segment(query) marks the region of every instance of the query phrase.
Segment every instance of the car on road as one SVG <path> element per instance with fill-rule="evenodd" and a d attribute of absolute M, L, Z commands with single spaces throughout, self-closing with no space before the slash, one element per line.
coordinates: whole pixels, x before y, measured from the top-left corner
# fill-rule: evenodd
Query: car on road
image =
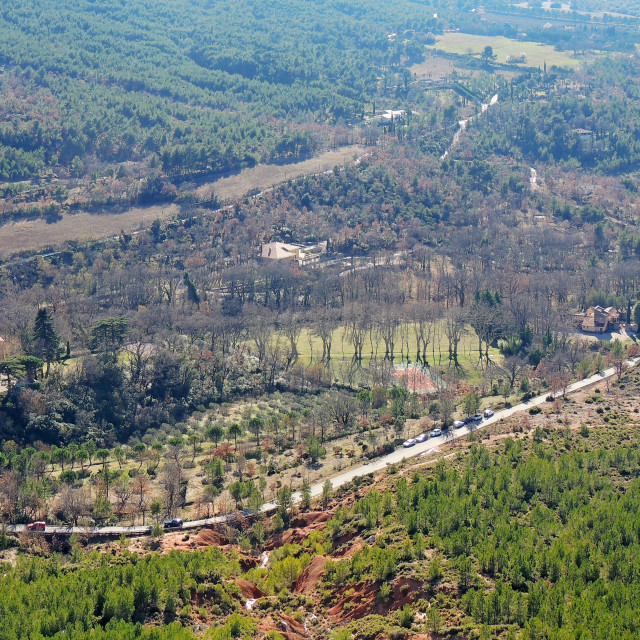
<path fill-rule="evenodd" d="M 470 424 L 474 422 L 474 418 L 472 416 L 468 416 L 463 419 L 463 423 L 466 425 Z"/>
<path fill-rule="evenodd" d="M 426 441 L 428 437 L 426 433 L 422 433 L 415 437 L 416 442 L 420 443 Z"/>
<path fill-rule="evenodd" d="M 460 428 L 464 426 L 465 426 L 465 422 L 461 420 L 455 420 L 453 423 L 453 427 L 456 429 Z"/>
<path fill-rule="evenodd" d="M 479 422 L 483 420 L 483 415 L 481 414 L 475 414 L 472 418 L 474 422 Z"/>
<path fill-rule="evenodd" d="M 174 518 L 172 519 L 164 522 L 163 525 L 164 529 L 167 529 L 180 528 L 184 525 L 182 519 L 178 518 Z"/>
<path fill-rule="evenodd" d="M 487 418 L 491 417 L 494 415 L 494 411 L 492 409 L 488 408 L 484 410 L 484 417 Z"/>
<path fill-rule="evenodd" d="M 434 428 L 430 433 L 430 437 L 437 437 L 442 435 L 442 430 L 439 428 Z"/>
<path fill-rule="evenodd" d="M 416 440 L 412 438 L 411 438 L 402 443 L 404 448 L 408 448 L 413 446 L 416 444 Z"/>
<path fill-rule="evenodd" d="M 37 521 L 30 523 L 27 525 L 27 529 L 31 531 L 45 531 L 46 527 L 46 523 L 43 521 Z"/>

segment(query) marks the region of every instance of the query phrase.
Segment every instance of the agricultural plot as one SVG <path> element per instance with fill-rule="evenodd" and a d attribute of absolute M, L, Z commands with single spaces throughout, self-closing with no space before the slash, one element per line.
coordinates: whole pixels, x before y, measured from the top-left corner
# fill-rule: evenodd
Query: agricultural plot
<path fill-rule="evenodd" d="M 551 46 L 533 42 L 520 41 L 500 36 L 483 36 L 457 32 L 453 33 L 446 33 L 437 38 L 436 44 L 427 49 L 436 49 L 451 53 L 481 57 L 486 46 L 492 47 L 496 62 L 502 64 L 507 63 L 507 55 L 516 58 L 522 54 L 526 55 L 525 62 L 514 64 L 514 68 L 523 67 L 541 67 L 546 63 L 547 67 L 556 66 L 560 67 L 573 68 L 581 64 L 581 59 L 565 52 L 557 51 Z"/>

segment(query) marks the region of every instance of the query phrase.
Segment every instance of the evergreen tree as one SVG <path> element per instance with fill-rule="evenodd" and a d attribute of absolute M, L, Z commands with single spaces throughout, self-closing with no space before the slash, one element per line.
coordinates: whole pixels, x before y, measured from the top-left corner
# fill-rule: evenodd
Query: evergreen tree
<path fill-rule="evenodd" d="M 50 369 L 50 364 L 58 359 L 59 355 L 59 351 L 60 339 L 54 327 L 52 317 L 49 311 L 45 308 L 40 308 L 36 315 L 32 335 L 33 339 L 33 343 L 36 353 L 46 363 L 45 377 L 48 377 Z"/>
<path fill-rule="evenodd" d="M 200 297 L 198 293 L 195 285 L 190 278 L 189 274 L 185 271 L 183 278 L 183 280 L 187 290 L 187 296 L 188 300 L 194 304 L 199 308 L 200 304 Z"/>

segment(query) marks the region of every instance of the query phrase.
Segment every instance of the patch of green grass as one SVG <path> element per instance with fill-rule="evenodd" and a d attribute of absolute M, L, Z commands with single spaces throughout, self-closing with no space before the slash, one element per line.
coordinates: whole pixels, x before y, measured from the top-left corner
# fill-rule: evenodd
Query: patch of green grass
<path fill-rule="evenodd" d="M 470 382 L 478 382 L 481 377 L 478 367 L 478 336 L 470 326 L 458 344 L 458 361 L 465 370 Z M 300 361 L 306 365 L 320 361 L 322 356 L 322 341 L 308 328 L 301 332 L 297 345 Z M 437 323 L 433 342 L 429 347 L 427 356 L 429 364 L 437 369 L 449 366 L 448 353 L 448 341 L 444 331 L 444 323 Z M 334 331 L 331 350 L 332 362 L 334 366 L 353 361 L 354 349 L 347 329 L 340 327 Z M 363 351 L 363 365 L 368 367 L 372 360 L 384 358 L 385 352 L 384 340 L 373 331 L 367 337 Z M 394 354 L 396 364 L 407 360 L 407 341 L 409 346 L 409 361 L 414 362 L 416 358 L 415 336 L 410 325 L 404 340 L 404 351 L 402 347 L 403 341 L 399 332 L 395 342 Z M 489 354 L 493 361 L 500 361 L 502 357 L 497 349 L 489 348 Z"/>
<path fill-rule="evenodd" d="M 507 56 L 517 57 L 522 53 L 526 54 L 526 62 L 513 65 L 514 69 L 521 67 L 542 67 L 546 63 L 549 68 L 553 66 L 573 68 L 581 64 L 581 59 L 565 52 L 557 51 L 551 46 L 533 42 L 521 41 L 499 36 L 483 36 L 457 32 L 453 33 L 446 33 L 437 38 L 436 44 L 429 48 L 439 49 L 446 52 L 464 55 L 469 54 L 480 58 L 486 46 L 492 46 L 496 63 L 505 64 Z"/>

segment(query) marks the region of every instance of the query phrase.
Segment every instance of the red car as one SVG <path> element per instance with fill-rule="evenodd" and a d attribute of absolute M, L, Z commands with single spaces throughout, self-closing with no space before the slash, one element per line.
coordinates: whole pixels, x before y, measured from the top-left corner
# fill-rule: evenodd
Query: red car
<path fill-rule="evenodd" d="M 31 523 L 27 525 L 28 530 L 37 531 L 45 531 L 46 525 L 47 524 L 43 521 L 37 521 Z"/>

